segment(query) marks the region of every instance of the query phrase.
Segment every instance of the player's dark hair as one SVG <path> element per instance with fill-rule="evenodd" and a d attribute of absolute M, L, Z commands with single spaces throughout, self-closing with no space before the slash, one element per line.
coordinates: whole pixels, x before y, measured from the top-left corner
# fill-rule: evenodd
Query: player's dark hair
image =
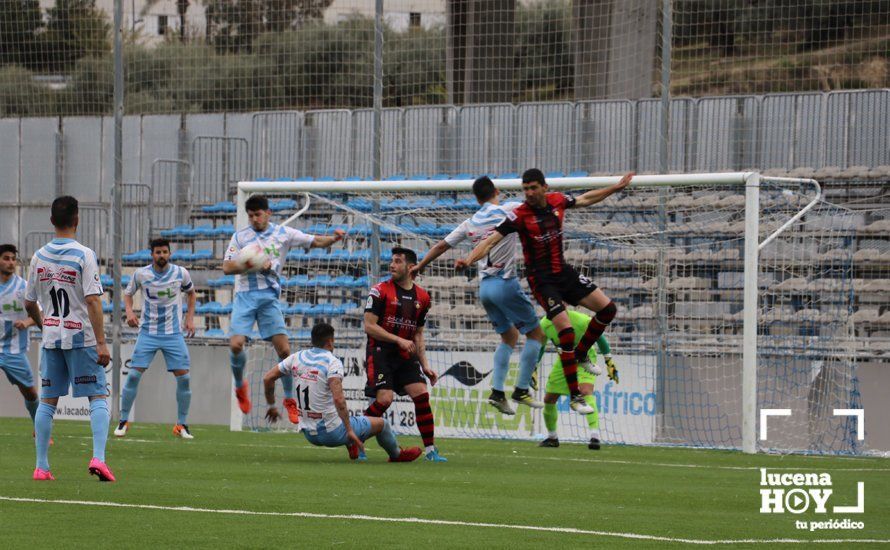
<path fill-rule="evenodd" d="M 77 199 L 71 196 L 60 196 L 53 201 L 51 209 L 51 222 L 53 226 L 59 229 L 67 229 L 73 227 L 79 212 L 79 208 Z"/>
<path fill-rule="evenodd" d="M 162 247 L 166 247 L 170 250 L 170 243 L 168 239 L 162 238 L 155 238 L 150 241 L 149 246 L 151 251 L 153 252 L 155 248 Z"/>
<path fill-rule="evenodd" d="M 245 203 L 245 210 L 248 211 L 269 210 L 269 203 L 267 197 L 263 195 L 251 195 Z"/>
<path fill-rule="evenodd" d="M 327 343 L 329 339 L 333 338 L 335 330 L 330 324 L 322 322 L 314 325 L 311 331 L 311 342 L 314 347 L 324 347 Z"/>
<path fill-rule="evenodd" d="M 0 244 L 0 256 L 4 255 L 3 254 L 11 252 L 17 257 L 18 253 L 17 248 L 12 244 Z"/>
<path fill-rule="evenodd" d="M 495 186 L 491 179 L 487 176 L 481 176 L 474 181 L 472 188 L 472 190 L 478 202 L 483 203 L 489 201 L 495 196 L 496 190 Z"/>
<path fill-rule="evenodd" d="M 417 264 L 417 257 L 416 253 L 412 250 L 407 248 L 401 247 L 394 247 L 391 251 L 392 255 L 394 256 L 398 254 L 404 255 L 407 263 L 412 264 Z"/>
<path fill-rule="evenodd" d="M 543 173 L 540 169 L 532 168 L 525 171 L 522 175 L 522 183 L 526 183 L 537 182 L 543 186 L 547 184 Z"/>

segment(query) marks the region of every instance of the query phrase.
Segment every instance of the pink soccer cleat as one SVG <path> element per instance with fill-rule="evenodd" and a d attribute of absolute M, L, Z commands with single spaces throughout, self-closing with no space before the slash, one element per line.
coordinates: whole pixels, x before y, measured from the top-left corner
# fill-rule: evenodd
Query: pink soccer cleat
<path fill-rule="evenodd" d="M 102 461 L 95 457 L 91 459 L 88 467 L 90 475 L 96 475 L 100 481 L 107 482 L 112 482 L 116 481 L 115 477 L 106 464 Z"/>
<path fill-rule="evenodd" d="M 35 468 L 33 475 L 33 480 L 42 481 L 55 481 L 53 474 L 48 470 L 43 470 L 39 468 Z"/>

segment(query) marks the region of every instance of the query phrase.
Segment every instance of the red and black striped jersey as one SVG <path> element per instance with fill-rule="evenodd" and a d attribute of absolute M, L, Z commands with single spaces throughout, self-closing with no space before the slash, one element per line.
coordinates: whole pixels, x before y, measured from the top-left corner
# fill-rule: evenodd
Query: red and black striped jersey
<path fill-rule="evenodd" d="M 546 194 L 546 206 L 539 208 L 532 207 L 525 202 L 507 214 L 507 218 L 495 229 L 504 236 L 514 232 L 518 233 L 522 246 L 527 276 L 546 276 L 561 273 L 566 265 L 563 253 L 563 222 L 565 210 L 575 206 L 575 199 L 562 193 L 554 192 Z"/>
<path fill-rule="evenodd" d="M 375 285 L 370 291 L 364 311 L 374 313 L 378 318 L 377 324 L 382 327 L 388 332 L 407 340 L 413 340 L 418 328 L 423 327 L 431 304 L 431 300 L 429 294 L 417 284 L 413 284 L 412 288 L 407 290 L 396 284 L 391 279 Z M 369 335 L 367 342 L 367 350 L 370 354 L 372 347 L 393 348 L 398 348 L 397 344 L 386 342 L 378 342 Z M 400 351 L 401 356 L 407 360 L 409 355 Z"/>

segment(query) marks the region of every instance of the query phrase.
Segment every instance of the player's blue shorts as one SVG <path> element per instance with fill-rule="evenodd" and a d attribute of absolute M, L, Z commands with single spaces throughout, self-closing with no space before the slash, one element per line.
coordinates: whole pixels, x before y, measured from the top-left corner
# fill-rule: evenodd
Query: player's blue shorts
<path fill-rule="evenodd" d="M 155 335 L 140 333 L 137 338 L 136 344 L 131 361 L 130 366 L 140 368 L 148 368 L 155 356 L 157 351 L 162 351 L 168 371 L 181 370 L 190 370 L 190 358 L 183 334 Z"/>
<path fill-rule="evenodd" d="M 34 387 L 34 382 L 31 367 L 26 353 L 14 354 L 0 353 L 0 368 L 5 374 L 10 383 L 26 387 Z"/>
<path fill-rule="evenodd" d="M 104 368 L 97 363 L 98 356 L 95 346 L 65 350 L 59 349 L 41 349 L 40 375 L 41 379 L 41 398 L 54 398 L 68 395 L 69 383 L 73 389 L 73 397 L 106 396 L 108 393 Z"/>
<path fill-rule="evenodd" d="M 303 432 L 307 440 L 312 444 L 317 446 L 334 447 L 343 446 L 348 443 L 346 426 L 343 423 L 331 432 L 326 431 L 323 425 L 320 425 L 316 435 L 312 435 L 304 430 Z M 350 421 L 353 430 L 361 441 L 366 441 L 371 435 L 371 424 L 369 418 L 362 416 L 351 416 Z"/>
<path fill-rule="evenodd" d="M 238 335 L 248 336 L 253 333 L 254 321 L 258 326 L 261 339 L 267 340 L 278 334 L 287 334 L 287 329 L 284 321 L 284 317 L 280 306 L 278 293 L 272 289 L 244 291 L 235 293 L 229 332 L 229 336 Z"/>
<path fill-rule="evenodd" d="M 529 333 L 538 326 L 538 319 L 533 305 L 529 298 L 521 288 L 518 278 L 503 279 L 497 276 L 490 276 L 482 279 L 479 293 L 480 299 L 497 334 L 503 334 L 514 326 L 523 334 Z"/>

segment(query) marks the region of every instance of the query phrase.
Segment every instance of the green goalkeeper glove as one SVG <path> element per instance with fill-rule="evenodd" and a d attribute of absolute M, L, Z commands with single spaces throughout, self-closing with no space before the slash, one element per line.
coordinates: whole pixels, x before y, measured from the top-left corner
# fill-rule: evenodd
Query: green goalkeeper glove
<path fill-rule="evenodd" d="M 619 374 L 616 366 L 613 359 L 609 356 L 605 357 L 605 362 L 607 369 L 608 378 L 613 381 L 617 384 L 619 384 Z"/>

